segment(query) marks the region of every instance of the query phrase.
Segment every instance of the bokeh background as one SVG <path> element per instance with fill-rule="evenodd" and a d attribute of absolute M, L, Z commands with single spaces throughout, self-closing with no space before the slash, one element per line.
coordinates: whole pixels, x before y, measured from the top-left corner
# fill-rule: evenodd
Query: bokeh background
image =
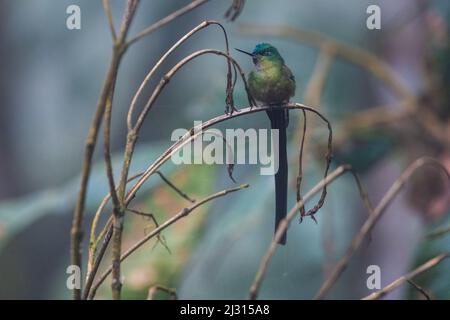
<path fill-rule="evenodd" d="M 113 109 L 112 143 L 115 169 L 120 167 L 126 132 L 125 116 L 131 99 L 148 70 L 177 39 L 207 18 L 224 22 L 231 46 L 251 51 L 258 42 L 270 42 L 278 48 L 295 75 L 297 82 L 296 102 L 311 102 L 331 120 L 335 135 L 333 167 L 350 162 L 361 176 L 372 203 L 377 204 L 389 187 L 407 166 L 419 156 L 433 156 L 450 168 L 450 48 L 449 35 L 450 2 L 443 0 L 394 1 L 326 0 L 247 0 L 239 18 L 230 23 L 223 16 L 233 1 L 212 0 L 141 40 L 127 52 L 120 67 Z M 78 186 L 84 143 L 111 54 L 111 39 L 101 0 L 0 0 L 0 299 L 67 299 L 72 295 L 66 287 L 66 268 L 69 264 L 70 227 Z M 148 289 L 155 284 L 176 288 L 179 298 L 206 299 L 245 298 L 261 258 L 273 237 L 273 178 L 259 175 L 259 166 L 237 164 L 234 175 L 238 183 L 250 183 L 250 188 L 216 200 L 163 233 L 171 252 L 151 241 L 124 263 L 124 298 L 146 298 Z M 366 286 L 367 266 L 375 264 L 381 267 L 383 286 L 435 255 L 448 250 L 450 236 L 427 238 L 428 233 L 449 223 L 449 188 L 442 176 L 434 169 L 426 169 L 414 178 L 391 205 L 331 292 L 329 298 L 358 299 L 372 292 Z M 301 225 L 295 221 L 289 229 L 287 246 L 278 249 L 262 287 L 260 297 L 272 299 L 311 299 L 367 216 L 351 176 L 344 176 L 331 186 L 324 206 L 316 216 L 318 224 L 307 218 Z M 146 167 L 171 144 L 170 135 L 175 128 L 192 128 L 194 120 L 205 120 L 223 113 L 225 102 L 226 65 L 221 57 L 206 56 L 192 62 L 179 72 L 159 98 L 141 133 L 132 172 Z M 245 35 L 247 24 L 268 28 L 282 26 L 316 33 L 373 54 L 385 63 L 416 100 L 418 106 L 413 115 L 390 118 L 404 110 L 406 102 L 365 68 L 339 56 L 333 59 L 319 100 L 305 93 L 321 63 L 318 46 L 280 36 Z M 224 166 L 193 165 L 180 167 L 168 164 L 160 170 L 192 197 L 199 199 L 213 192 L 234 186 Z M 146 185 L 135 201 L 135 207 L 155 214 L 160 223 L 188 204 L 155 176 Z M 327 130 L 323 124 L 309 116 L 307 141 L 304 162 L 304 191 L 319 181 L 323 173 Z M 108 190 L 100 138 L 89 188 L 85 220 L 84 255 L 87 251 L 87 235 L 93 213 Z M 131 35 L 190 2 L 186 0 L 170 1 L 142 1 L 130 31 Z M 215 28 L 207 28 L 183 45 L 164 65 L 155 80 L 187 54 L 202 48 L 224 48 L 222 33 Z M 450 298 L 449 262 L 444 262 L 416 280 L 434 298 Z M 291 180 L 289 207 L 295 204 L 295 184 L 301 113 L 291 112 L 289 153 Z M 124 248 L 144 236 L 154 226 L 142 217 L 126 216 Z M 218 128 L 267 128 L 269 124 L 263 112 L 222 124 Z M 81 7 L 82 30 L 67 30 L 66 9 L 72 3 Z M 372 3 L 381 7 L 381 30 L 366 29 L 367 8 Z M 386 298 L 424 298 L 405 284 Z M 125 0 L 111 0 L 116 26 L 120 23 Z M 237 106 L 247 105 L 243 84 L 238 82 L 235 97 Z M 253 67 L 248 57 L 232 52 L 245 71 Z M 110 298 L 109 279 L 98 293 L 98 298 Z M 156 80 L 147 87 L 145 94 L 150 94 Z"/>

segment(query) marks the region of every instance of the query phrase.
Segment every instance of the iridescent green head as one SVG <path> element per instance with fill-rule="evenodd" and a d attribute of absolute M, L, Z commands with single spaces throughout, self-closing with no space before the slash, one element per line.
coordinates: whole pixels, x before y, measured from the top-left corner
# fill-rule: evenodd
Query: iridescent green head
<path fill-rule="evenodd" d="M 247 52 L 239 49 L 235 49 L 241 52 L 249 55 L 252 56 L 253 61 L 255 65 L 259 65 L 262 62 L 268 61 L 273 62 L 278 62 L 282 64 L 284 64 L 284 60 L 281 56 L 277 49 L 273 46 L 267 43 L 261 43 L 257 45 L 256 46 L 252 53 Z"/>

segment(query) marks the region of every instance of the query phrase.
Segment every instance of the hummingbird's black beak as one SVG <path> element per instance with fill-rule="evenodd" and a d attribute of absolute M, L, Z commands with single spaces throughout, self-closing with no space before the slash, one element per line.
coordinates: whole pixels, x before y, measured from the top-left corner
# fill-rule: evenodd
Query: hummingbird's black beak
<path fill-rule="evenodd" d="M 248 55 L 252 57 L 255 56 L 253 54 L 237 48 L 234 49 L 240 52 Z"/>

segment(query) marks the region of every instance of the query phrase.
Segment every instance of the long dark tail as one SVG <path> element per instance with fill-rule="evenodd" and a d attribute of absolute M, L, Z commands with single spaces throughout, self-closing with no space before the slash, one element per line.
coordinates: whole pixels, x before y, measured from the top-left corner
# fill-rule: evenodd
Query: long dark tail
<path fill-rule="evenodd" d="M 275 233 L 282 219 L 286 217 L 287 211 L 287 186 L 288 170 L 286 142 L 286 129 L 288 125 L 288 111 L 284 109 L 279 110 L 268 110 L 267 113 L 271 122 L 271 129 L 279 129 L 279 156 L 278 160 L 279 165 L 277 173 L 275 175 L 275 194 L 276 198 L 275 219 Z M 278 243 L 284 245 L 286 242 L 286 231 Z"/>

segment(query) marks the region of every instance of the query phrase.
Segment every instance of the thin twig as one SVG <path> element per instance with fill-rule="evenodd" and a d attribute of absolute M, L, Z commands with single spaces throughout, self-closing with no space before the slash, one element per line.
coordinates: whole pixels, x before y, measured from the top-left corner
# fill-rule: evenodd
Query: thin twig
<path fill-rule="evenodd" d="M 326 123 L 328 130 L 327 152 L 325 156 L 326 163 L 323 177 L 325 178 L 328 174 L 329 169 L 331 164 L 332 156 L 332 137 L 333 133 L 330 121 L 320 113 L 318 111 L 314 112 Z M 314 216 L 323 205 L 327 194 L 327 187 L 328 186 L 324 185 L 321 195 L 316 205 L 314 206 L 305 213 L 304 216 L 310 216 L 315 222 L 315 218 Z"/>
<path fill-rule="evenodd" d="M 77 202 L 74 213 L 74 217 L 71 231 L 72 243 L 71 249 L 72 253 L 72 263 L 81 267 L 81 256 L 80 249 L 82 233 L 81 230 L 88 181 L 91 169 L 92 157 L 96 142 L 100 125 L 106 108 L 107 108 L 108 124 L 110 120 L 112 106 L 108 106 L 108 96 L 111 104 L 117 72 L 121 59 L 127 48 L 141 37 L 147 35 L 181 15 L 191 10 L 206 1 L 195 1 L 184 8 L 159 21 L 145 30 L 135 38 L 126 43 L 126 37 L 138 5 L 140 0 L 128 0 L 122 21 L 118 39 L 115 30 L 110 5 L 108 0 L 104 0 L 103 4 L 108 20 L 109 25 L 114 42 L 114 47 L 113 56 L 97 107 L 93 122 L 90 129 L 86 145 L 85 156 L 83 163 L 81 185 Z M 105 137 L 109 137 L 105 145 L 105 157 L 111 193 L 116 214 L 114 223 L 116 232 L 121 233 L 123 206 L 118 203 L 118 200 L 123 203 L 124 187 L 126 183 L 126 175 L 121 175 L 121 179 L 116 198 L 116 190 L 112 174 L 112 168 L 110 158 L 109 146 L 110 124 L 105 129 Z M 120 284 L 119 278 L 120 270 L 120 265 L 119 264 L 116 278 L 113 282 L 113 286 L 117 286 L 113 291 L 113 295 L 120 296 L 120 288 L 116 289 Z M 120 255 L 120 246 L 119 241 L 122 235 L 117 235 L 116 240 L 115 253 L 112 254 L 116 256 Z M 90 258 L 88 266 L 89 271 L 92 267 L 92 260 L 95 253 L 95 247 L 92 256 L 90 251 Z M 74 298 L 79 299 L 81 295 L 81 290 L 74 290 Z M 109 239 L 105 237 L 106 243 L 102 250 L 104 251 Z M 229 75 L 228 83 L 231 83 L 231 75 Z M 101 203 L 106 206 L 107 201 Z M 93 229 L 95 239 L 95 226 Z M 119 195 L 123 195 L 119 199 Z"/>
<path fill-rule="evenodd" d="M 153 230 L 147 235 L 129 248 L 121 257 L 120 259 L 121 263 L 124 260 L 139 248 L 148 241 L 179 220 L 185 217 L 190 214 L 194 210 L 210 201 L 220 197 L 222 197 L 230 193 L 238 191 L 250 186 L 246 184 L 238 187 L 221 191 L 213 194 L 201 200 L 189 207 L 185 208 L 181 210 L 175 215 Z M 98 281 L 92 287 L 89 297 L 91 300 L 95 295 L 96 291 L 106 278 L 111 272 L 113 268 L 110 266 L 100 277 Z"/>
<path fill-rule="evenodd" d="M 121 264 L 120 259 L 122 243 L 123 222 L 124 218 L 124 214 L 115 214 L 113 217 L 113 223 L 112 248 L 111 252 L 112 256 L 112 277 L 111 282 L 112 298 L 115 300 L 120 300 L 121 296 L 122 281 L 121 278 Z"/>
<path fill-rule="evenodd" d="M 363 298 L 362 300 L 376 300 L 381 298 L 407 281 L 411 280 L 411 279 L 435 266 L 447 258 L 450 257 L 450 253 L 443 253 L 429 260 L 414 270 L 407 274 L 397 279 L 382 289 Z"/>
<path fill-rule="evenodd" d="M 413 287 L 420 293 L 424 296 L 426 300 L 431 300 L 431 298 L 429 294 L 427 293 L 425 289 L 424 289 L 416 283 L 415 282 L 411 280 L 407 280 L 408 283 Z"/>
<path fill-rule="evenodd" d="M 125 185 L 133 155 L 139 132 L 143 124 L 148 113 L 158 97 L 170 80 L 185 64 L 194 59 L 205 54 L 213 54 L 225 57 L 228 63 L 232 62 L 241 73 L 247 92 L 248 89 L 245 77 L 240 67 L 234 59 L 230 57 L 228 53 L 213 49 L 206 49 L 195 52 L 178 62 L 169 72 L 164 75 L 159 83 L 154 90 L 137 120 L 135 125 L 128 129 L 127 142 L 124 155 L 124 160 L 119 187 L 119 194 L 121 198 L 124 197 L 125 191 Z M 228 83 L 229 85 L 231 82 L 231 76 L 228 76 L 227 87 L 227 95 L 233 93 L 229 91 Z M 131 123 L 131 114 L 129 111 L 128 123 L 129 127 Z M 147 75 L 151 77 L 151 72 Z"/>
<path fill-rule="evenodd" d="M 385 210 L 410 178 L 417 170 L 426 165 L 431 165 L 443 171 L 450 181 L 450 174 L 442 164 L 435 159 L 424 157 L 413 162 L 400 176 L 386 193 L 372 214 L 370 214 L 368 218 L 352 241 L 345 254 L 339 261 L 321 287 L 315 298 L 316 299 L 323 299 L 325 296 L 336 282 L 345 269 L 356 251 L 381 217 L 385 211 Z"/>
<path fill-rule="evenodd" d="M 192 203 L 195 203 L 196 200 L 191 198 L 187 194 L 177 187 L 169 180 L 159 171 L 156 172 L 165 183 L 177 193 L 182 197 Z"/>
<path fill-rule="evenodd" d="M 127 194 L 125 201 L 125 205 L 128 206 L 138 191 L 149 178 L 151 176 L 156 173 L 162 165 L 170 159 L 172 155 L 179 151 L 183 146 L 192 141 L 200 135 L 202 134 L 205 129 L 220 123 L 234 118 L 248 115 L 254 113 L 263 112 L 271 108 L 270 106 L 261 106 L 257 108 L 252 107 L 240 108 L 239 111 L 231 114 L 224 114 L 208 120 L 193 128 L 164 152 L 160 156 L 155 162 L 148 167 L 140 176 L 138 181 L 131 187 Z M 304 110 L 316 114 L 327 122 L 326 118 L 318 111 L 311 107 L 296 103 L 290 103 L 279 108 Z M 112 227 L 107 225 L 102 233 L 106 234 L 109 233 Z M 89 277 L 95 277 L 97 269 L 93 270 Z M 107 243 L 103 243 L 103 245 L 107 245 Z M 329 145 L 330 141 L 331 136 L 329 138 Z"/>
<path fill-rule="evenodd" d="M 397 123 L 401 121 L 410 116 L 410 113 L 404 113 L 405 105 L 409 103 L 408 101 L 402 101 L 392 104 L 375 106 L 352 114 L 349 118 L 344 120 L 343 127 L 344 130 L 349 130 L 353 131 L 357 130 L 361 128 L 377 126 L 389 124 L 393 123 Z"/>
<path fill-rule="evenodd" d="M 242 24 L 239 30 L 243 35 L 262 36 L 268 36 L 283 37 L 297 41 L 297 42 L 306 43 L 312 46 L 320 48 L 326 45 L 336 56 L 340 56 L 353 63 L 369 71 L 386 84 L 403 100 L 415 101 L 415 97 L 413 93 L 403 82 L 393 70 L 383 61 L 376 56 L 366 50 L 343 43 L 335 40 L 317 32 L 312 32 L 285 26 Z M 410 104 L 404 107 L 412 107 Z"/>
<path fill-rule="evenodd" d="M 133 209 L 128 209 L 127 207 L 126 211 L 130 212 L 137 215 L 145 217 L 151 219 L 155 226 L 155 228 L 159 227 L 159 224 L 156 219 L 153 213 L 148 213 Z M 160 234 L 157 235 L 158 242 L 156 242 L 156 244 L 159 243 L 167 250 L 170 255 L 171 253 L 171 251 L 166 242 L 164 238 L 165 237 Z"/>
<path fill-rule="evenodd" d="M 112 166 L 110 156 L 108 157 L 107 153 L 109 153 L 109 137 L 107 135 L 110 129 L 110 116 L 112 106 L 106 104 L 105 120 L 105 137 L 108 141 L 105 140 L 105 160 L 107 169 L 110 192 L 113 202 L 113 232 L 112 239 L 113 243 L 112 250 L 112 255 L 113 275 L 111 285 L 113 300 L 119 300 L 121 295 L 121 279 L 120 260 L 122 235 L 124 215 L 123 194 L 122 190 L 126 182 L 121 180 L 117 192 L 112 173 Z M 140 0 L 129 0 L 127 3 L 124 15 L 122 22 L 118 39 L 113 48 L 118 51 L 126 51 L 126 46 L 125 46 L 127 34 L 138 5 Z M 114 86 L 112 86 L 110 97 L 114 94 L 113 90 Z"/>
<path fill-rule="evenodd" d="M 210 20 L 206 20 L 201 23 L 197 26 L 191 30 L 182 37 L 170 48 L 169 48 L 148 73 L 140 85 L 135 95 L 134 95 L 129 108 L 127 116 L 127 122 L 128 130 L 131 131 L 133 127 L 132 118 L 138 99 L 142 93 L 145 87 L 155 73 L 160 67 L 163 63 L 172 53 L 192 36 L 199 31 L 211 25 L 216 25 L 220 27 L 223 32 L 225 41 L 226 51 L 229 55 L 228 37 L 224 27 L 218 22 Z"/>
<path fill-rule="evenodd" d="M 100 216 L 104 209 L 106 205 L 111 198 L 110 194 L 106 195 L 97 210 L 92 221 L 92 224 L 90 234 L 89 257 L 88 262 L 88 269 L 86 279 L 92 270 L 92 266 L 94 265 L 96 250 L 98 244 L 107 232 L 112 222 L 112 217 L 109 218 L 102 230 L 97 237 L 95 232 L 96 232 L 97 227 Z M 166 178 L 165 182 L 178 193 L 184 198 L 191 202 L 195 202 L 196 200 L 191 198 L 181 190 L 174 185 Z M 133 176 L 128 179 L 127 183 L 132 181 L 141 176 L 144 173 L 142 172 Z M 157 173 L 160 174 L 159 170 Z"/>
<path fill-rule="evenodd" d="M 269 36 L 282 37 L 293 40 L 297 42 L 304 43 L 314 47 L 321 48 L 325 45 L 337 56 L 341 57 L 370 72 L 383 83 L 388 86 L 399 99 L 406 102 L 399 105 L 403 108 L 399 111 L 389 112 L 388 117 L 382 117 L 388 120 L 391 115 L 396 118 L 403 118 L 407 116 L 412 116 L 420 127 L 426 131 L 428 135 L 441 144 L 446 146 L 450 146 L 448 135 L 440 122 L 435 119 L 432 115 L 426 116 L 421 112 L 417 112 L 419 108 L 419 102 L 414 92 L 405 85 L 403 80 L 398 75 L 388 64 L 373 54 L 366 50 L 346 44 L 328 37 L 320 33 L 297 29 L 286 26 L 260 25 L 245 24 L 240 26 L 240 32 L 245 35 L 260 36 Z"/>
<path fill-rule="evenodd" d="M 128 0 L 125 12 L 122 22 L 122 26 L 118 42 L 114 47 L 111 60 L 96 108 L 95 114 L 89 129 L 88 135 L 86 141 L 82 166 L 81 175 L 80 187 L 74 211 L 71 232 L 71 264 L 77 266 L 81 269 L 81 245 L 83 233 L 81 227 L 83 220 L 86 198 L 88 184 L 91 171 L 93 155 L 98 135 L 98 133 L 103 117 L 108 97 L 111 95 L 111 90 L 116 79 L 119 66 L 123 55 L 125 51 L 123 47 L 124 40 L 135 11 L 138 1 Z M 81 299 L 81 288 L 75 288 L 73 294 L 74 299 Z"/>
<path fill-rule="evenodd" d="M 198 7 L 203 4 L 210 0 L 194 0 L 184 7 L 174 12 L 162 19 L 156 22 L 150 26 L 146 28 L 139 33 L 135 37 L 128 41 L 127 45 L 131 45 L 142 38 L 152 33 L 158 29 L 174 20 L 179 17 Z"/>
<path fill-rule="evenodd" d="M 115 87 L 115 78 L 113 82 L 111 89 L 110 94 L 106 102 L 105 110 L 104 115 L 104 156 L 106 172 L 107 177 L 113 206 L 116 209 L 120 207 L 120 204 L 117 192 L 115 183 L 113 170 L 111 156 L 110 144 L 111 136 L 111 123 L 113 98 Z"/>
<path fill-rule="evenodd" d="M 106 172 L 111 197 L 113 206 L 113 223 L 114 227 L 113 238 L 113 248 L 112 252 L 114 269 L 113 274 L 114 274 L 112 284 L 113 299 L 117 300 L 120 299 L 120 292 L 121 288 L 120 277 L 120 264 L 114 263 L 117 259 L 114 258 L 116 256 L 120 256 L 120 250 L 121 244 L 119 240 L 122 236 L 117 234 L 121 232 L 123 224 L 123 205 L 122 207 L 123 199 L 119 197 L 120 186 L 117 191 L 114 176 L 111 157 L 110 144 L 111 136 L 110 138 L 111 124 L 112 102 L 114 93 L 115 81 L 111 88 L 110 95 L 106 103 L 104 115 L 104 156 Z"/>
<path fill-rule="evenodd" d="M 71 264 L 81 267 L 81 243 L 83 234 L 81 228 L 83 220 L 87 189 L 92 165 L 92 159 L 100 125 L 102 119 L 106 101 L 113 78 L 117 71 L 119 60 L 115 54 L 110 64 L 109 69 L 99 102 L 86 140 L 85 149 L 81 173 L 81 177 L 80 188 L 74 211 L 71 233 Z M 79 300 L 81 293 L 81 289 L 74 289 L 74 298 Z"/>

